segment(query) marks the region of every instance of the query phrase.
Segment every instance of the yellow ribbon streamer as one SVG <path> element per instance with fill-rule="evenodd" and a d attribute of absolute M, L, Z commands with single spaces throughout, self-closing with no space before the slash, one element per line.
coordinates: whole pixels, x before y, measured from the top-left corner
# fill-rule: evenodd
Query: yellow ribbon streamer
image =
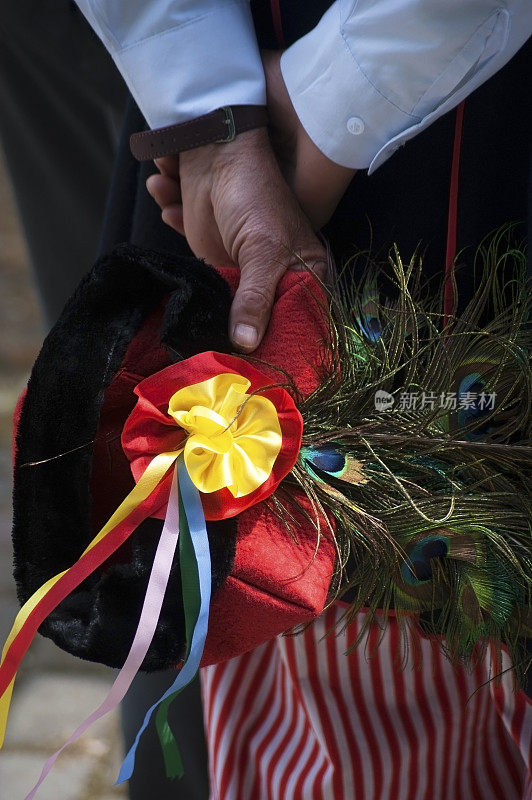
<path fill-rule="evenodd" d="M 179 452 L 169 452 L 157 455 L 152 460 L 136 485 L 84 551 L 82 556 L 88 552 L 112 530 L 133 512 L 155 489 L 179 455 Z M 51 578 L 32 595 L 17 614 L 15 621 L 4 646 L 0 663 L 4 660 L 11 644 L 20 631 L 29 615 L 54 585 L 68 570 L 64 571 Z M 15 678 L 15 676 L 0 699 L 0 749 L 3 745 L 9 709 Z"/>

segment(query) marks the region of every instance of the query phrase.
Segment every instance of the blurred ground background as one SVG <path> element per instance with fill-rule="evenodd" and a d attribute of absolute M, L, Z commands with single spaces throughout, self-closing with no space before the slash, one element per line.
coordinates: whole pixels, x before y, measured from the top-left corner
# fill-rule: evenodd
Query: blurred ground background
<path fill-rule="evenodd" d="M 62 745 L 81 721 L 101 703 L 114 676 L 111 670 L 92 665 L 69 656 L 41 637 L 37 637 L 23 663 L 16 684 L 4 748 L 0 753 L 0 800 L 22 800 L 35 782 L 47 757 Z M 0 151 L 0 647 L 5 640 L 18 609 L 12 576 L 11 531 L 11 422 L 14 405 L 25 383 L 43 336 L 40 315 L 27 254 L 2 156 Z M 110 715 L 93 727 L 61 756 L 54 769 L 39 791 L 36 800 L 110 800 L 125 796 L 124 787 L 113 787 L 122 756 L 117 716 Z"/>

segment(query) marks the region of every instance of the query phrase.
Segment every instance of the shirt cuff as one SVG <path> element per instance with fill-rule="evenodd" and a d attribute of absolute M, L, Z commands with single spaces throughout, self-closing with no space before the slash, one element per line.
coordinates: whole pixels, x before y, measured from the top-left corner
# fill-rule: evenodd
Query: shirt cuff
<path fill-rule="evenodd" d="M 342 34 L 339 4 L 335 3 L 325 14 L 313 30 L 286 50 L 281 59 L 281 71 L 295 110 L 304 128 L 318 148 L 332 161 L 348 168 L 361 169 L 368 168 L 376 154 L 394 134 L 419 122 L 421 118 L 404 112 L 377 90 L 354 59 Z"/>
<path fill-rule="evenodd" d="M 223 106 L 241 104 L 266 105 L 265 79 L 249 7 L 246 2 L 229 2 L 218 6 L 199 17 L 157 33 L 143 40 L 111 52 L 116 64 L 151 129 L 183 122 L 203 115 Z"/>
<path fill-rule="evenodd" d="M 508 60 L 517 48 L 519 36 L 508 46 L 510 11 L 487 2 L 478 6 L 465 4 L 463 14 L 451 16 L 443 3 L 426 0 L 409 0 L 412 11 L 411 27 L 401 27 L 401 4 L 380 4 L 367 0 L 347 6 L 337 0 L 312 31 L 289 48 L 282 56 L 281 69 L 291 100 L 303 126 L 318 148 L 333 161 L 345 167 L 374 171 L 396 150 L 463 99 Z M 526 13 L 522 4 L 516 2 L 514 11 L 525 23 Z M 351 13 L 342 20 L 341 9 L 351 8 Z"/>

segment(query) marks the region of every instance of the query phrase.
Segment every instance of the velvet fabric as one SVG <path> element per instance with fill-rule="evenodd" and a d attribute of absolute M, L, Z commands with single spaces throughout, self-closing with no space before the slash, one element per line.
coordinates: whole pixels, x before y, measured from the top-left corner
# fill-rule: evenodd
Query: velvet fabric
<path fill-rule="evenodd" d="M 124 245 L 100 260 L 79 286 L 46 340 L 32 371 L 16 434 L 13 543 L 16 584 L 21 604 L 50 577 L 71 566 L 134 485 L 129 464 L 119 445 L 122 426 L 134 404 L 133 386 L 146 375 L 195 352 L 191 345 L 194 335 L 200 346 L 227 351 L 226 323 L 230 302 L 228 286 L 214 271 L 194 259 L 165 257 Z M 72 654 L 115 667 L 122 666 L 134 636 L 161 527 L 161 521 L 148 518 L 103 567 L 83 582 L 48 618 L 39 631 Z M 182 604 L 179 591 L 168 591 L 154 639 L 143 666 L 146 670 L 166 668 L 177 663 L 183 654 Z M 214 592 L 229 574 L 234 557 L 236 526 L 232 520 L 207 525 L 213 563 L 213 588 Z M 172 565 L 171 587 L 179 583 L 179 562 Z"/>
<path fill-rule="evenodd" d="M 15 452 L 14 523 L 15 578 L 21 604 L 51 576 L 71 566 L 134 485 L 130 465 L 121 445 L 121 431 L 136 401 L 133 389 L 143 378 L 204 350 L 228 352 L 227 323 L 231 297 L 239 280 L 237 269 L 215 270 L 192 258 L 161 255 L 123 244 L 101 260 L 80 285 L 42 347 L 19 410 Z M 325 602 L 335 559 L 333 544 L 325 537 L 315 557 L 316 529 L 304 515 L 310 511 L 302 494 L 292 487 L 283 493 L 298 524 L 296 542 L 267 500 L 230 519 L 207 523 L 211 551 L 213 600 L 204 664 L 230 658 L 299 623 L 305 623 L 321 612 Z M 162 522 L 149 517 L 113 556 L 64 600 L 40 628 L 40 632 L 74 655 L 115 667 L 122 666 L 133 639 Z M 326 328 L 319 321 L 319 305 L 309 301 L 317 295 L 310 276 L 295 272 L 286 276 L 279 286 L 270 330 L 253 360 L 269 362 L 266 374 L 275 382 L 291 382 L 294 395 L 305 396 L 317 386 Z M 177 556 L 156 633 L 142 669 L 149 671 L 177 665 L 184 652 L 184 628 Z"/>

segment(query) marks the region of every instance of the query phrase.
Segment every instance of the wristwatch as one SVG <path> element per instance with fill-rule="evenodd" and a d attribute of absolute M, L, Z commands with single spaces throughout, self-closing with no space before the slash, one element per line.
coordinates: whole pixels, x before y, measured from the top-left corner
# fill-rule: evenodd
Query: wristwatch
<path fill-rule="evenodd" d="M 268 116 L 266 107 L 257 105 L 237 105 L 223 107 L 200 117 L 178 124 L 157 129 L 135 133 L 130 138 L 130 149 L 135 158 L 140 161 L 144 161 L 175 154 L 211 143 L 224 143 L 233 141 L 238 134 L 251 129 L 268 126 Z"/>

